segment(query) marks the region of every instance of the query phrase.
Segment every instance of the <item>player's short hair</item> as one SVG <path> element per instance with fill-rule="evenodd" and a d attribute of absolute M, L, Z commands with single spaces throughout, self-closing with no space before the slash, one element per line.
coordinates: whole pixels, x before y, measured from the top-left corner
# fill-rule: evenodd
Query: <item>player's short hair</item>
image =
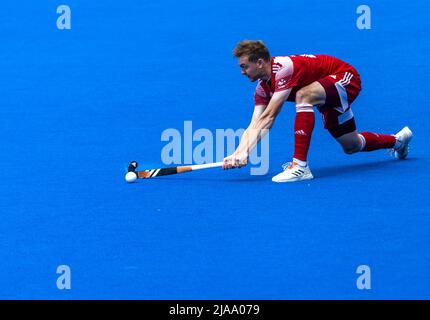
<path fill-rule="evenodd" d="M 262 40 L 244 40 L 239 42 L 236 46 L 233 51 L 233 55 L 238 58 L 244 56 L 248 56 L 249 61 L 254 63 L 261 58 L 267 62 L 270 61 L 270 55 L 269 51 Z"/>

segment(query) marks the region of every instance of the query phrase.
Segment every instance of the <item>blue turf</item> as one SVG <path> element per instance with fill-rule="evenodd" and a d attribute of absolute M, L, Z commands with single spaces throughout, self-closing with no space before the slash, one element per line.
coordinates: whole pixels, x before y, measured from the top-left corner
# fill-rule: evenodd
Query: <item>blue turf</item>
<path fill-rule="evenodd" d="M 391 299 L 430 298 L 430 194 L 427 181 L 430 171 L 427 143 L 429 131 L 428 65 L 429 39 L 428 1 L 366 1 L 372 10 L 372 30 L 359 31 L 356 27 L 358 1 L 242 1 L 110 1 L 8 1 L 0 3 L 0 104 L 1 164 L 0 179 L 0 298 L 109 299 Z M 408 124 L 415 133 L 409 160 L 397 162 L 382 151 L 346 156 L 317 120 L 309 158 L 316 180 L 294 184 L 274 184 L 269 180 L 292 155 L 294 105 L 285 105 L 270 135 L 270 172 L 265 176 L 250 176 L 247 169 L 225 172 L 210 170 L 128 184 L 123 181 L 124 167 L 135 158 L 143 166 L 160 167 L 161 133 L 166 128 L 182 129 L 184 120 L 193 120 L 193 128 L 245 128 L 251 115 L 254 85 L 242 77 L 230 50 L 241 39 L 264 39 L 274 55 L 301 53 L 327 53 L 352 63 L 362 75 L 363 91 L 352 107 L 360 130 L 393 133 Z M 59 31 L 56 27 L 56 6 L 65 3 L 72 8 L 72 30 Z M 372 271 L 372 290 L 360 291 L 356 287 L 358 265 L 369 265 Z M 68 264 L 72 271 L 72 290 L 57 290 L 57 265 Z"/>

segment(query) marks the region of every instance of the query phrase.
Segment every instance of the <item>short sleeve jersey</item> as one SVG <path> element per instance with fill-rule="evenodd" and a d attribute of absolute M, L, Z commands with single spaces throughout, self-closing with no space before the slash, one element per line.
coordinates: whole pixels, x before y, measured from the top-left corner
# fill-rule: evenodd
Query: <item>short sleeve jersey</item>
<path fill-rule="evenodd" d="M 283 91 L 291 88 L 292 91 L 287 101 L 294 101 L 297 90 L 327 76 L 347 71 L 356 72 L 352 66 L 345 62 L 332 56 L 324 55 L 291 55 L 289 56 L 276 56 L 272 58 L 271 63 L 272 73 L 269 81 L 259 80 L 255 92 L 254 97 L 255 105 L 267 105 L 273 93 Z"/>

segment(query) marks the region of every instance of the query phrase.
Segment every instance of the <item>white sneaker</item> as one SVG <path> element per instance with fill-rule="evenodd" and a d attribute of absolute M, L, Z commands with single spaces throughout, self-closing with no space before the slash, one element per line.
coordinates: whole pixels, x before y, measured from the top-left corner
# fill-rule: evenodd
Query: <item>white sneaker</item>
<path fill-rule="evenodd" d="M 413 136 L 412 132 L 408 127 L 404 127 L 403 129 L 396 134 L 395 135 L 397 141 L 400 145 L 397 147 L 393 148 L 394 154 L 394 156 L 398 159 L 404 159 L 407 157 L 409 150 L 409 143 Z"/>
<path fill-rule="evenodd" d="M 293 182 L 297 181 L 313 179 L 313 176 L 309 168 L 309 166 L 303 167 L 299 165 L 295 162 L 289 162 L 291 163 L 287 163 L 282 166 L 284 170 L 283 172 L 273 177 L 271 181 L 279 183 L 284 182 Z"/>

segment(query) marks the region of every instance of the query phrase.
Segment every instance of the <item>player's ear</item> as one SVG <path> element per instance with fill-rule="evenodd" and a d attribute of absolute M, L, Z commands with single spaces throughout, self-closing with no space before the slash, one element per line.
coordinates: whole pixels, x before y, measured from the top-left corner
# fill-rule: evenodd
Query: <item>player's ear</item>
<path fill-rule="evenodd" d="M 256 63 L 259 68 L 260 66 L 260 68 L 264 66 L 264 59 L 263 58 L 259 58 Z"/>

